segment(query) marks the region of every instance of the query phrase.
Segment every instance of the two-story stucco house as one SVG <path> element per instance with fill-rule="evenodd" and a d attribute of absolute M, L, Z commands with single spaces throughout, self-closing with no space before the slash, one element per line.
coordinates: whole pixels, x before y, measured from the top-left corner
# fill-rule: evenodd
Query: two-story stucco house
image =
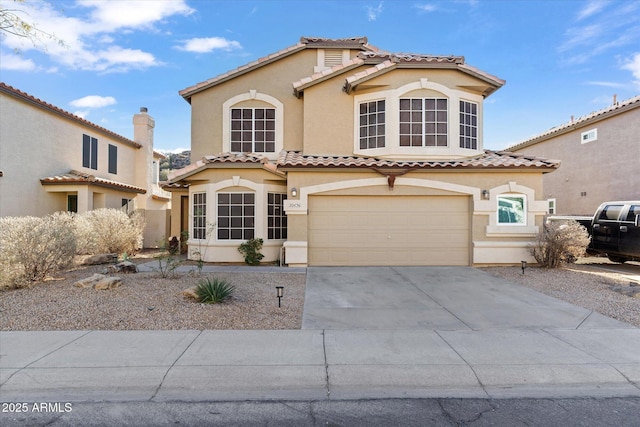
<path fill-rule="evenodd" d="M 555 127 L 539 135 L 512 146 L 508 150 L 529 155 L 548 157 L 562 160 L 562 167 L 555 173 L 543 177 L 544 196 L 548 199 L 550 213 L 568 215 L 593 215 L 600 204 L 607 201 L 640 199 L 640 99 L 640 95 L 620 102 L 615 99 L 612 105 Z"/>
<path fill-rule="evenodd" d="M 170 210 L 170 195 L 158 186 L 159 164 L 164 155 L 153 150 L 153 131 L 155 124 L 145 108 L 133 116 L 133 140 L 117 134 L 8 85 L 0 82 L 0 212 L 0 216 L 42 216 L 59 211 L 83 212 L 100 208 L 113 208 L 139 211 L 145 218 L 144 246 L 152 247 L 168 235 Z"/>
<path fill-rule="evenodd" d="M 503 85 L 504 81 L 465 63 L 464 57 L 390 53 L 369 45 L 366 38 L 328 39 L 303 37 L 297 44 L 179 92 L 192 106 L 192 165 L 171 175 L 166 189 L 173 193 L 174 214 L 172 218 L 172 236 L 188 229 L 191 259 L 202 255 L 206 261 L 243 261 L 236 248 L 246 239 L 263 238 L 265 261 L 283 260 L 288 266 L 365 265 L 473 265 L 518 262 L 531 259 L 527 246 L 537 233 L 548 206 L 542 194 L 542 174 L 555 170 L 559 163 L 517 154 L 483 150 L 483 100 Z"/>

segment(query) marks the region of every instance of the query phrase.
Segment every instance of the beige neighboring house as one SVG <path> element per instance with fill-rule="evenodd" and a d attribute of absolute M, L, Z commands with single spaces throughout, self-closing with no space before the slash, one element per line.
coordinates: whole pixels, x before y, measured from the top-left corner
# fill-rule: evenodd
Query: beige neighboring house
<path fill-rule="evenodd" d="M 333 39 L 303 37 L 297 44 L 179 92 L 192 108 L 192 165 L 170 175 L 166 189 L 173 193 L 173 204 L 172 235 L 189 230 L 189 258 L 229 262 L 243 261 L 237 247 L 248 238 L 263 238 L 265 261 L 280 261 L 290 266 L 457 265 L 509 264 L 531 259 L 528 249 L 546 214 L 547 203 L 542 194 L 542 176 L 557 169 L 559 163 L 524 155 L 483 150 L 483 100 L 503 85 L 504 81 L 465 63 L 464 57 L 390 53 L 371 46 L 365 37 Z"/>
<path fill-rule="evenodd" d="M 640 116 L 640 95 L 620 102 L 614 101 L 611 106 L 597 111 L 553 128 L 542 134 L 512 146 L 508 150 L 528 155 L 542 156 L 561 160 L 562 166 L 553 174 L 545 175 L 543 181 L 544 197 L 548 199 L 550 213 L 566 215 L 593 215 L 601 203 L 609 201 L 640 199 Z"/>
<path fill-rule="evenodd" d="M 42 216 L 59 211 L 71 211 L 80 213 L 99 208 L 113 208 L 140 212 L 145 218 L 144 247 L 152 247 L 168 235 L 170 216 L 171 195 L 160 188 L 158 182 L 160 160 L 165 156 L 153 150 L 154 121 L 145 108 L 133 116 L 133 141 L 12 87 L 0 82 L 0 216 Z"/>

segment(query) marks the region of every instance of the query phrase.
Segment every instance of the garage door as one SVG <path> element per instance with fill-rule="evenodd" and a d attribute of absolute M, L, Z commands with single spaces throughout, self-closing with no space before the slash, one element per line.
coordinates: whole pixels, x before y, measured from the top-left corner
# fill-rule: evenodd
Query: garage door
<path fill-rule="evenodd" d="M 309 265 L 316 266 L 416 265 L 469 265 L 470 243 L 470 224 L 469 197 L 459 196 L 310 196 L 309 201 Z"/>

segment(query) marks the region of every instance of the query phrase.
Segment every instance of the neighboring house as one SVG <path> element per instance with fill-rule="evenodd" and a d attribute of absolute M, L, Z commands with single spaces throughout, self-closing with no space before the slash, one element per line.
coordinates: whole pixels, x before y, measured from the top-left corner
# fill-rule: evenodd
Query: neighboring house
<path fill-rule="evenodd" d="M 640 95 L 621 102 L 614 101 L 613 105 L 603 109 L 555 127 L 542 134 L 512 146 L 508 150 L 524 154 L 558 159 L 563 163 L 558 171 L 543 177 L 544 197 L 548 199 L 550 214 L 593 215 L 600 204 L 607 201 L 640 199 Z"/>
<path fill-rule="evenodd" d="M 165 188 L 173 193 L 174 207 L 171 235 L 189 231 L 189 258 L 228 262 L 243 261 L 237 247 L 246 239 L 263 238 L 265 261 L 280 260 L 290 266 L 359 265 L 473 265 L 518 262 L 531 259 L 528 249 L 546 213 L 547 201 L 542 199 L 542 174 L 556 170 L 557 163 L 522 155 L 483 150 L 483 100 L 503 85 L 504 81 L 466 64 L 463 57 L 388 53 L 369 45 L 366 38 L 333 39 L 301 38 L 300 43 L 179 92 L 192 108 L 192 165 L 171 174 Z"/>
<path fill-rule="evenodd" d="M 137 210 L 145 217 L 146 225 L 144 236 L 144 247 L 152 247 L 168 235 L 170 211 L 170 195 L 158 186 L 159 164 L 164 155 L 153 150 L 153 137 L 154 121 L 143 107 L 133 118 L 134 140 L 124 137 L 5 84 L 0 82 L 0 180 L 0 216 L 42 216 L 59 211 L 71 211 L 80 213 L 99 208 L 117 208 L 130 212 Z"/>

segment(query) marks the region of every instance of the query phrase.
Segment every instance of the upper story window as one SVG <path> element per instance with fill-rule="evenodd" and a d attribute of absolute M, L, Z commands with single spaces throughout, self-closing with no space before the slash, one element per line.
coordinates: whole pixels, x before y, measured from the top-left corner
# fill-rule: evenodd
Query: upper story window
<path fill-rule="evenodd" d="M 379 101 L 366 102 L 360 104 L 360 124 L 359 128 L 360 136 L 360 149 L 380 148 L 385 147 L 385 100 L 377 100 Z"/>
<path fill-rule="evenodd" d="M 476 103 L 464 101 L 460 101 L 460 147 L 468 149 L 477 149 L 478 143 L 478 122 L 477 117 L 478 111 Z"/>
<path fill-rule="evenodd" d="M 109 144 L 108 149 L 108 172 L 112 174 L 117 174 L 117 155 L 118 153 L 117 146 Z"/>
<path fill-rule="evenodd" d="M 91 137 L 88 135 L 83 135 L 83 167 L 90 168 L 96 170 L 98 169 L 98 142 L 97 138 Z"/>
<path fill-rule="evenodd" d="M 596 129 L 592 129 L 588 131 L 584 132 L 582 132 L 581 137 L 581 143 L 583 144 L 597 140 L 597 127 Z"/>
<path fill-rule="evenodd" d="M 399 106 L 399 145 L 402 147 L 444 147 L 448 146 L 448 100 L 445 98 L 401 98 Z"/>
<path fill-rule="evenodd" d="M 231 108 L 231 132 L 230 139 L 232 152 L 253 152 L 258 153 L 275 152 L 276 129 L 275 128 L 275 109 L 269 108 Z"/>

